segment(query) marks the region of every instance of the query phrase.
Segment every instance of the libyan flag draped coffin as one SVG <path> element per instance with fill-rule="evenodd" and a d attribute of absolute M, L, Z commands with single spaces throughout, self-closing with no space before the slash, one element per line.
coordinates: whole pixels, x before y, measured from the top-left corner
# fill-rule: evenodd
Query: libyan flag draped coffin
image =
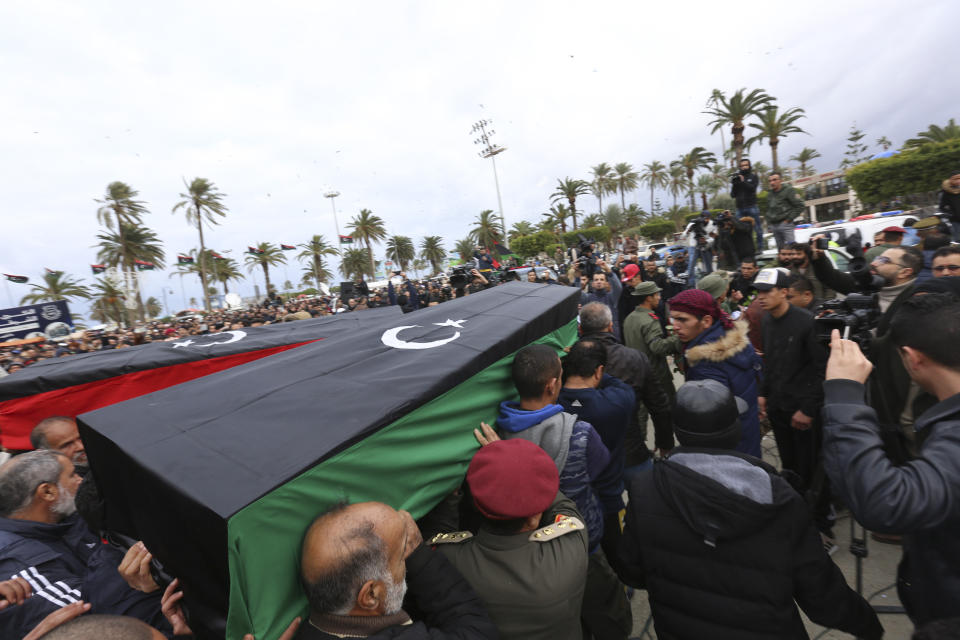
<path fill-rule="evenodd" d="M 420 517 L 459 485 L 477 445 L 472 430 L 481 421 L 494 422 L 499 401 L 515 397 L 509 369 L 515 352 L 536 341 L 561 349 L 576 340 L 577 288 L 517 282 L 394 318 L 381 318 L 339 335 L 79 416 L 78 420 L 93 474 L 104 496 L 107 528 L 144 541 L 170 575 L 179 577 L 191 610 L 191 627 L 203 637 L 277 637 L 292 619 L 307 612 L 298 577 L 300 543 L 306 528 L 316 515 L 339 501 L 381 501 Z"/>
<path fill-rule="evenodd" d="M 34 425 L 44 418 L 56 415 L 73 416 L 236 366 L 317 340 L 327 339 L 341 332 L 351 333 L 364 323 L 380 318 L 398 318 L 403 315 L 396 306 L 291 322 L 152 343 L 128 348 L 86 353 L 36 363 L 11 376 L 0 379 L 0 444 L 9 449 L 30 449 L 29 435 Z"/>

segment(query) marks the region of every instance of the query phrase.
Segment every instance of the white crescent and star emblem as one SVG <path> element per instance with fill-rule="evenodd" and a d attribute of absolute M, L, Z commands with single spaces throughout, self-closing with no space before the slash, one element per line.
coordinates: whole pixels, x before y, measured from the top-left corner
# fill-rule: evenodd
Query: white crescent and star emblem
<path fill-rule="evenodd" d="M 384 332 L 381 338 L 382 343 L 389 347 L 400 349 L 416 349 L 414 350 L 435 348 L 451 342 L 460 337 L 460 331 L 456 331 L 451 337 L 439 340 L 428 342 L 409 342 L 399 339 L 399 333 L 407 329 L 418 328 L 422 325 L 407 325 L 390 329 Z M 436 326 L 445 327 L 452 327 L 456 329 L 461 329 L 463 324 L 467 320 L 456 320 L 448 319 L 444 322 L 440 323 L 432 323 Z"/>
<path fill-rule="evenodd" d="M 222 345 L 236 342 L 247 336 L 246 332 L 238 330 L 226 331 L 210 337 L 225 337 L 229 335 L 229 339 L 203 343 L 199 343 L 193 339 L 189 339 L 182 341 L 173 343 L 173 348 L 188 347 L 192 346 L 201 347 L 210 347 L 216 345 Z"/>

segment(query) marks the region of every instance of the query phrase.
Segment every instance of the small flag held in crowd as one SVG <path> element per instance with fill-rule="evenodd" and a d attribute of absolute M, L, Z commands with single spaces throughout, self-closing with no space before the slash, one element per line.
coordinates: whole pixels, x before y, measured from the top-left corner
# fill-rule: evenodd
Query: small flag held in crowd
<path fill-rule="evenodd" d="M 107 268 L 105 265 L 99 264 L 92 264 L 91 267 L 92 273 L 95 275 L 105 272 Z"/>
<path fill-rule="evenodd" d="M 194 264 L 194 258 L 190 256 L 184 255 L 177 255 L 177 262 L 182 265 L 187 264 Z"/>
<path fill-rule="evenodd" d="M 282 242 L 280 245 L 281 250 L 285 251 L 290 250 L 295 250 L 297 246 L 293 245 L 282 244 Z"/>
<path fill-rule="evenodd" d="M 353 240 L 352 236 L 339 235 L 339 243 L 342 244 L 352 244 Z"/>
<path fill-rule="evenodd" d="M 248 253 L 254 255 L 261 255 L 265 253 L 265 251 L 256 247 L 248 246 Z"/>
<path fill-rule="evenodd" d="M 17 283 L 27 283 L 29 279 L 28 277 L 19 275 L 3 274 L 9 281 Z"/>
<path fill-rule="evenodd" d="M 137 270 L 141 271 L 150 270 L 155 270 L 155 264 L 147 261 L 135 260 L 135 265 Z"/>

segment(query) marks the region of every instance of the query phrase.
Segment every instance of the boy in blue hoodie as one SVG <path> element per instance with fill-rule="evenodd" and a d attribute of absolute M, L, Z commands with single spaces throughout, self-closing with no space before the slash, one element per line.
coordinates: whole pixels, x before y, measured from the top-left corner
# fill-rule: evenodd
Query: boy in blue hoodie
<path fill-rule="evenodd" d="M 582 618 L 591 635 L 598 638 L 626 638 L 632 628 L 632 615 L 622 587 L 607 563 L 599 547 L 603 534 L 603 509 L 594 485 L 610 463 L 610 454 L 596 430 L 573 414 L 564 412 L 562 406 L 557 403 L 562 385 L 562 365 L 557 353 L 547 345 L 531 345 L 517 352 L 512 365 L 512 378 L 520 398 L 519 402 L 502 401 L 496 425 L 502 439 L 523 438 L 537 444 L 552 457 L 560 473 L 560 491 L 574 501 L 588 530 L 589 563 Z"/>
<path fill-rule="evenodd" d="M 560 472 L 560 491 L 574 501 L 588 529 L 590 552 L 596 549 L 603 535 L 603 515 L 598 497 L 591 484 L 609 464 L 610 456 L 599 435 L 589 423 L 578 420 L 575 414 L 565 413 L 557 401 L 562 385 L 562 368 L 560 359 L 553 349 L 545 345 L 531 345 L 517 352 L 512 367 L 512 379 L 520 397 L 520 402 L 503 401 L 500 406 L 500 412 L 496 425 L 503 439 L 523 438 L 537 444 L 552 457 Z"/>

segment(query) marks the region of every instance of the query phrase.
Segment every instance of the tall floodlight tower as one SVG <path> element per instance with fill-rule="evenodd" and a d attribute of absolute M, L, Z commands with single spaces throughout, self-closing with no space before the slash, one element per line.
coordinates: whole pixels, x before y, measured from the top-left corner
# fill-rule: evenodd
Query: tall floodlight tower
<path fill-rule="evenodd" d="M 491 141 L 491 137 L 496 133 L 492 128 L 492 120 L 485 119 L 479 121 L 474 124 L 471 130 L 472 135 L 480 135 L 474 140 L 474 144 L 482 145 L 482 150 L 477 154 L 483 159 L 489 158 L 492 163 L 494 177 L 498 204 L 502 227 L 503 238 L 506 243 L 507 232 L 500 191 L 497 170 L 495 160 L 495 156 L 507 150 L 506 147 L 502 147 Z"/>

